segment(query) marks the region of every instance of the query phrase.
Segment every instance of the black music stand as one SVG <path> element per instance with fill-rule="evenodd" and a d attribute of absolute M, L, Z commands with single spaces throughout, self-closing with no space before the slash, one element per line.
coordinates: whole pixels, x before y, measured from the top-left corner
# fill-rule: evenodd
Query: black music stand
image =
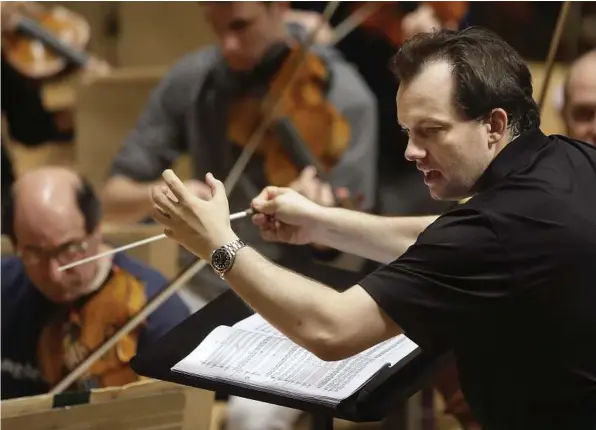
<path fill-rule="evenodd" d="M 354 422 L 370 422 L 381 421 L 401 401 L 405 400 L 429 383 L 435 371 L 443 362 L 444 356 L 426 353 L 418 348 L 404 360 L 393 367 L 383 369 L 368 384 L 333 408 L 322 405 L 279 396 L 225 383 L 218 383 L 198 377 L 172 372 L 170 369 L 197 347 L 208 334 L 219 325 L 231 326 L 254 313 L 232 290 L 221 295 L 171 330 L 151 345 L 138 352 L 131 362 L 132 369 L 139 375 L 230 395 L 243 397 L 297 409 L 311 414 L 313 418 L 313 426 L 315 430 L 332 429 L 334 417 Z M 333 268 L 329 266 L 319 265 L 300 266 L 294 263 L 292 270 L 336 288 L 342 290 L 358 282 L 362 274 Z"/>

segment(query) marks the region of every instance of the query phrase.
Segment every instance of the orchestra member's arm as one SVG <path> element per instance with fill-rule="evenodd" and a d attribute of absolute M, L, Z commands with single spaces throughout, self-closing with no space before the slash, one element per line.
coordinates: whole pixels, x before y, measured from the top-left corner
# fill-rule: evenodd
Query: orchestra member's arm
<path fill-rule="evenodd" d="M 191 102 L 188 86 L 189 75 L 195 72 L 200 76 L 200 72 L 206 68 L 196 64 L 195 59 L 188 57 L 182 60 L 170 70 L 154 90 L 134 128 L 127 136 L 123 145 L 113 161 L 110 176 L 101 192 L 106 222 L 139 222 L 149 215 L 151 208 L 150 191 L 153 186 L 162 183 L 160 176 L 163 169 L 170 168 L 173 164 L 186 150 L 186 140 L 184 122 L 184 116 Z M 186 183 L 199 197 L 204 197 L 207 188 L 201 181 L 191 180 Z M 196 59 L 199 63 L 203 58 Z"/>

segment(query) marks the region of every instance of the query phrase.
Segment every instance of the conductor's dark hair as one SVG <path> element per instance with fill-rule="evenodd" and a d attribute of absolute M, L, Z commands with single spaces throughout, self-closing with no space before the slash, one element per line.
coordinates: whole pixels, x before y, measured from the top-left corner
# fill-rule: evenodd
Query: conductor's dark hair
<path fill-rule="evenodd" d="M 85 178 L 79 175 L 80 184 L 76 187 L 76 198 L 78 207 L 84 217 L 85 223 L 85 230 L 87 234 L 92 234 L 97 228 L 101 221 L 102 215 L 101 204 L 90 182 Z M 7 235 L 14 245 L 17 243 L 14 225 L 15 199 L 14 194 L 14 189 L 13 188 L 7 193 L 2 205 L 2 234 Z"/>
<path fill-rule="evenodd" d="M 460 31 L 442 29 L 427 33 L 420 33 L 405 42 L 391 60 L 389 67 L 399 82 L 407 83 L 417 76 L 426 64 L 436 61 L 445 61 L 452 67 L 455 80 L 455 89 L 454 100 L 455 106 L 464 117 L 470 120 L 482 119 L 495 108 L 502 108 L 508 115 L 510 131 L 514 136 L 540 126 L 540 115 L 538 106 L 533 98 L 532 76 L 529 69 L 520 54 L 499 36 L 489 30 L 479 27 L 469 27 Z"/>

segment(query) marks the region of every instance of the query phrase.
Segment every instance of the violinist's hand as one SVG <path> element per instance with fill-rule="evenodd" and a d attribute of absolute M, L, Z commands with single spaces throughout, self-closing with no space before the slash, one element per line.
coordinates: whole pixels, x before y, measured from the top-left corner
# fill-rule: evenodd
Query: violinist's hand
<path fill-rule="evenodd" d="M 112 71 L 110 64 L 104 60 L 95 57 L 91 57 L 85 65 L 82 71 L 81 78 L 82 84 L 88 85 L 92 83 L 99 78 L 109 75 Z"/>
<path fill-rule="evenodd" d="M 231 229 L 229 207 L 227 198 L 223 183 L 215 179 L 210 173 L 206 175 L 206 185 L 210 188 L 211 200 L 204 200 L 195 196 L 171 170 L 166 170 L 162 176 L 167 186 L 154 186 L 151 193 L 154 206 L 153 217 L 156 221 L 164 226 L 166 236 L 174 240 L 199 257 L 209 261 L 213 250 L 238 238 Z"/>
<path fill-rule="evenodd" d="M 317 173 L 315 168 L 311 166 L 304 168 L 303 170 L 298 178 L 289 185 L 290 188 L 303 195 L 310 200 L 322 206 L 335 206 L 335 200 L 331 186 L 317 178 Z"/>
<path fill-rule="evenodd" d="M 317 222 L 324 208 L 292 189 L 272 186 L 268 186 L 252 202 L 252 206 L 258 213 L 252 216 L 253 223 L 259 227 L 264 240 L 275 242 L 281 242 L 298 245 L 305 245 L 313 242 L 315 235 L 315 229 Z"/>

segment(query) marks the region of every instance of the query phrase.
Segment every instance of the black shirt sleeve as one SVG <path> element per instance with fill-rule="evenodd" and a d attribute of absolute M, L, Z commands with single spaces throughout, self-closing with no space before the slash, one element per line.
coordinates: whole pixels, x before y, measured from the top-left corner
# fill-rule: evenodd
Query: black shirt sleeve
<path fill-rule="evenodd" d="M 418 239 L 400 258 L 365 277 L 360 284 L 389 316 L 400 326 L 407 336 L 423 348 L 435 350 L 450 349 L 460 334 L 472 330 L 481 330 L 507 293 L 510 277 L 500 244 L 488 218 L 475 210 L 460 208 L 445 214 L 423 232 Z"/>

